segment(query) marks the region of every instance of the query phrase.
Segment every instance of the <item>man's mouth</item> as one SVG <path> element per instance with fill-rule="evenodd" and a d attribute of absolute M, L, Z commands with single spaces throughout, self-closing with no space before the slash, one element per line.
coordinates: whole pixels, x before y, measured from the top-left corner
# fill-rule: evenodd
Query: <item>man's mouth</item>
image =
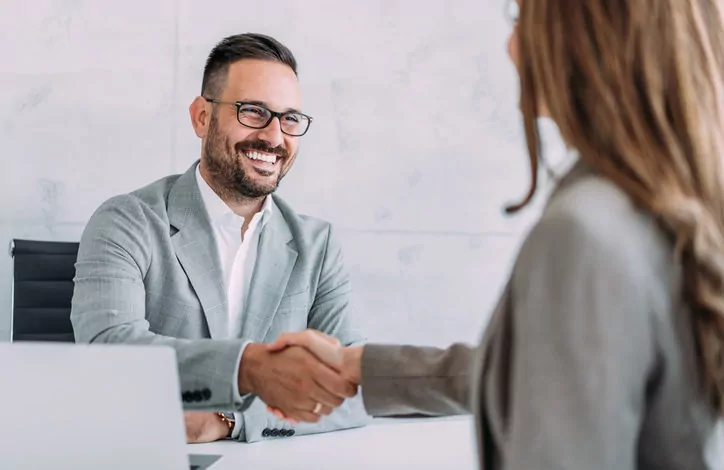
<path fill-rule="evenodd" d="M 242 152 L 245 157 L 250 160 L 254 166 L 263 169 L 272 169 L 276 167 L 278 163 L 281 159 L 278 155 L 259 151 L 255 150 L 247 150 Z"/>

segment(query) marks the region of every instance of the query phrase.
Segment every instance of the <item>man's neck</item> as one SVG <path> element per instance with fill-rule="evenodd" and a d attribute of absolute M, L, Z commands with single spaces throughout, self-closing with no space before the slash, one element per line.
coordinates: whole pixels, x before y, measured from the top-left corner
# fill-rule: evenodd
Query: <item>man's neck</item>
<path fill-rule="evenodd" d="M 244 219 L 241 229 L 241 238 L 243 241 L 253 216 L 262 210 L 264 199 L 265 198 L 253 199 L 244 198 L 243 200 L 227 200 L 222 198 L 234 213 L 240 216 Z"/>
<path fill-rule="evenodd" d="M 239 197 L 229 197 L 225 198 L 220 195 L 221 199 L 225 202 L 234 213 L 244 218 L 244 225 L 247 225 L 254 215 L 262 210 L 265 198 L 263 197 L 254 199 Z"/>

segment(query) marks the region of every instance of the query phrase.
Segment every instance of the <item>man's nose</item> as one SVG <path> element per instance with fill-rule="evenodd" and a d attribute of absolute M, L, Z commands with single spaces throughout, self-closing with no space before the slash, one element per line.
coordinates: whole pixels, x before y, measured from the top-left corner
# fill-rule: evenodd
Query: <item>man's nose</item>
<path fill-rule="evenodd" d="M 271 147 L 276 147 L 281 146 L 284 142 L 284 135 L 281 130 L 281 124 L 279 119 L 276 115 L 265 128 L 259 130 L 258 135 L 260 139 L 268 142 Z"/>

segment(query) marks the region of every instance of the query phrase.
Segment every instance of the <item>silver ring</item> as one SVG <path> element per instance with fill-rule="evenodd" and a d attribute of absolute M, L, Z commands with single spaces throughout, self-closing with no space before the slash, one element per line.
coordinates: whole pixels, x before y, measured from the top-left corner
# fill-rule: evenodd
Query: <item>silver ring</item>
<path fill-rule="evenodd" d="M 317 402 L 312 412 L 313 412 L 313 414 L 319 415 L 319 414 L 322 409 L 323 405 L 321 403 Z"/>

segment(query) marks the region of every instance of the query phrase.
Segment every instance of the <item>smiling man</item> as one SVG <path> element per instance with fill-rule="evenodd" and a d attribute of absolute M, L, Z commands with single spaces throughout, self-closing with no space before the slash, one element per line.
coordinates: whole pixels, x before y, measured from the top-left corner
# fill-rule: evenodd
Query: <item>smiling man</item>
<path fill-rule="evenodd" d="M 328 222 L 298 214 L 274 192 L 297 156 L 300 138 L 309 130 L 313 119 L 302 112 L 296 62 L 290 50 L 272 38 L 257 34 L 241 34 L 224 39 L 211 51 L 205 66 L 201 93 L 189 107 L 192 126 L 202 143 L 201 157 L 184 174 L 169 176 L 129 194 L 117 196 L 104 203 L 91 218 L 81 238 L 71 316 L 77 342 L 167 345 L 176 349 L 185 408 L 188 441 L 205 442 L 225 438 L 252 441 L 361 426 L 370 421 L 359 398 L 356 388 L 301 347 L 271 354 L 262 343 L 276 339 L 281 333 L 311 328 L 325 332 L 347 346 L 364 340 L 353 325 L 349 280 L 340 249 Z M 289 424 L 266 411 L 267 403 L 294 419 L 313 423 Z"/>

